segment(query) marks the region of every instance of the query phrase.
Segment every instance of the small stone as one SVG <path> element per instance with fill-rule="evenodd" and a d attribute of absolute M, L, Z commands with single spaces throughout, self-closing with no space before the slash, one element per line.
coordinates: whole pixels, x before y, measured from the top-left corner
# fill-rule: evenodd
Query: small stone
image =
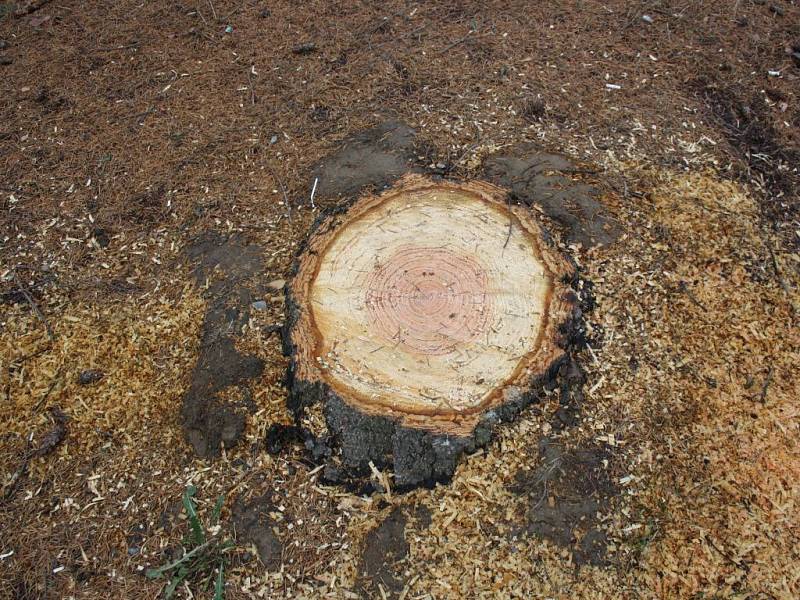
<path fill-rule="evenodd" d="M 312 457 L 315 462 L 319 462 L 331 456 L 332 452 L 331 448 L 323 442 L 315 438 L 311 437 L 305 440 L 305 446 L 311 453 Z"/>
<path fill-rule="evenodd" d="M 5 50 L 9 45 L 7 41 L 5 40 L 0 40 L 0 50 Z"/>
<path fill-rule="evenodd" d="M 783 8 L 777 5 L 771 5 L 769 10 L 778 16 L 782 16 L 786 13 L 785 12 Z"/>
<path fill-rule="evenodd" d="M 293 47 L 292 52 L 299 55 L 305 55 L 310 54 L 317 51 L 317 45 L 313 42 L 309 42 L 300 44 Z"/>
<path fill-rule="evenodd" d="M 128 550 L 128 555 L 130 556 L 134 556 L 140 553 L 140 548 L 136 547 L 129 547 Z"/>
<path fill-rule="evenodd" d="M 235 469 L 243 471 L 247 471 L 251 469 L 251 465 L 243 458 L 238 458 L 231 462 L 231 464 Z"/>
<path fill-rule="evenodd" d="M 642 20 L 649 24 L 651 24 L 655 21 L 654 20 L 650 15 L 646 15 L 646 14 L 642 16 Z"/>
<path fill-rule="evenodd" d="M 337 484 L 343 482 L 343 475 L 342 471 L 338 468 L 330 464 L 326 465 L 323 471 L 322 478 L 323 483 L 333 484 Z"/>
<path fill-rule="evenodd" d="M 262 9 L 259 14 L 260 18 L 266 18 L 272 15 L 270 10 L 265 8 L 266 9 Z"/>
<path fill-rule="evenodd" d="M 102 228 L 95 228 L 92 232 L 93 237 L 101 249 L 102 248 L 106 248 L 110 243 L 110 238 L 107 231 Z"/>
<path fill-rule="evenodd" d="M 104 377 L 104 373 L 102 371 L 95 369 L 89 369 L 81 371 L 79 375 L 78 382 L 82 385 L 87 385 L 98 382 Z"/>
<path fill-rule="evenodd" d="M 266 310 L 267 306 L 267 302 L 263 300 L 254 301 L 251 305 L 253 309 L 258 310 Z"/>
<path fill-rule="evenodd" d="M 9 57 L 2 56 L 1 58 L 0 56 L 0 65 L 8 65 L 12 64 L 13 60 Z"/>
<path fill-rule="evenodd" d="M 267 287 L 273 290 L 277 291 L 282 290 L 285 286 L 286 282 L 282 279 L 276 279 L 267 283 Z"/>

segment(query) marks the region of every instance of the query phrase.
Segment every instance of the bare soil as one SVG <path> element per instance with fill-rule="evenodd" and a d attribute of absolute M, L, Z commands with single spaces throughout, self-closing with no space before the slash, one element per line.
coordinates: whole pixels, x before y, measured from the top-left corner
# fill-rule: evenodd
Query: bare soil
<path fill-rule="evenodd" d="M 199 456 L 204 457 L 218 455 L 222 444 L 229 448 L 236 444 L 244 431 L 246 410 L 256 410 L 250 392 L 245 383 L 262 375 L 265 361 L 254 355 L 243 355 L 235 348 L 236 337 L 241 335 L 243 325 L 248 322 L 254 295 L 265 290 L 265 282 L 256 280 L 262 272 L 263 251 L 256 245 L 246 243 L 239 239 L 210 234 L 199 237 L 185 248 L 186 257 L 195 264 L 193 276 L 197 286 L 204 288 L 207 307 L 201 331 L 200 353 L 191 376 L 190 386 L 184 398 L 181 412 L 187 439 Z M 239 402 L 221 402 L 217 394 L 225 389 L 238 390 L 242 394 Z"/>

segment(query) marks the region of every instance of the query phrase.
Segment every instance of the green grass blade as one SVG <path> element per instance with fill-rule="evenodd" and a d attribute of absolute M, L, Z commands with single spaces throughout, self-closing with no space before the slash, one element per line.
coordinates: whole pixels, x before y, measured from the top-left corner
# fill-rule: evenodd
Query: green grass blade
<path fill-rule="evenodd" d="M 218 568 L 218 574 L 216 580 L 215 589 L 214 600 L 224 600 L 224 567 L 222 561 L 221 561 Z"/>
<path fill-rule="evenodd" d="M 173 577 L 170 583 L 164 591 L 164 597 L 166 600 L 170 600 L 175 592 L 178 586 L 185 580 L 187 576 L 190 572 L 189 569 L 181 568 Z"/>
<path fill-rule="evenodd" d="M 193 486 L 188 486 L 183 496 L 183 505 L 190 523 L 192 531 L 194 543 L 198 545 L 205 543 L 205 536 L 202 525 L 199 519 L 193 499 L 193 497 L 196 493 L 197 489 Z"/>
<path fill-rule="evenodd" d="M 154 579 L 171 570 L 177 567 L 182 567 L 187 562 L 206 549 L 213 539 L 197 547 L 196 547 L 175 561 L 157 569 L 149 569 L 146 574 L 149 579 Z"/>
<path fill-rule="evenodd" d="M 225 496 L 221 494 L 218 498 L 212 512 L 211 521 L 211 527 L 215 526 L 218 523 L 223 505 L 225 498 Z"/>

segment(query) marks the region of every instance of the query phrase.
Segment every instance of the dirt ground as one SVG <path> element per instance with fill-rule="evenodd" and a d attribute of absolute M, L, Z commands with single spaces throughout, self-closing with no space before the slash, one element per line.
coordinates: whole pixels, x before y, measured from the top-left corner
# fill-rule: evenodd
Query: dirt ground
<path fill-rule="evenodd" d="M 12 598 L 156 598 L 166 583 L 144 573 L 179 556 L 188 528 L 180 497 L 188 485 L 196 486 L 200 517 L 207 523 L 218 495 L 225 497 L 218 534 L 237 542 L 226 554 L 225 598 L 293 598 L 795 598 L 800 596 L 800 329 L 800 172 L 800 5 L 787 0 L 544 2 L 505 1 L 260 2 L 252 1 L 142 2 L 0 1 L 0 596 Z M 544 183 L 592 192 L 577 212 L 614 232 L 595 247 L 551 196 L 533 204 L 592 289 L 586 348 L 580 354 L 582 392 L 556 388 L 459 465 L 451 483 L 397 495 L 383 473 L 362 489 L 333 484 L 324 453 L 292 428 L 283 382 L 286 366 L 276 328 L 284 322 L 283 286 L 299 244 L 321 210 L 337 205 L 335 186 L 311 199 L 312 182 L 345 141 L 385 122 L 405 123 L 417 138 L 403 158 L 428 173 L 458 178 L 488 177 L 532 145 L 575 165 Z M 213 590 L 192 579 L 177 591 L 180 597 L 212 597 Z"/>

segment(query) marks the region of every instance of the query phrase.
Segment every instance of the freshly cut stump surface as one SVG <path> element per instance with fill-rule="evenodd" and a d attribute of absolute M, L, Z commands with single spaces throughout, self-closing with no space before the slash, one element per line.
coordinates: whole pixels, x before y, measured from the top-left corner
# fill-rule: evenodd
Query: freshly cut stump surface
<path fill-rule="evenodd" d="M 428 473 L 405 478 L 439 479 L 448 477 L 458 453 L 476 445 L 475 430 L 482 421 L 490 426 L 500 418 L 489 412 L 507 403 L 525 404 L 522 399 L 564 353 L 560 327 L 572 317 L 575 302 L 568 283 L 572 273 L 570 265 L 547 241 L 529 208 L 511 205 L 504 191 L 487 183 L 436 182 L 411 174 L 384 194 L 359 198 L 345 210 L 322 221 L 309 238 L 287 292 L 289 307 L 290 394 L 295 406 L 305 407 L 323 401 L 328 428 L 340 440 L 347 467 L 363 468 L 368 460 L 380 464 L 427 460 L 421 456 L 398 456 L 405 442 L 397 437 L 416 435 L 413 452 L 436 455 L 436 444 L 445 438 L 454 449 L 443 467 L 433 458 Z"/>

